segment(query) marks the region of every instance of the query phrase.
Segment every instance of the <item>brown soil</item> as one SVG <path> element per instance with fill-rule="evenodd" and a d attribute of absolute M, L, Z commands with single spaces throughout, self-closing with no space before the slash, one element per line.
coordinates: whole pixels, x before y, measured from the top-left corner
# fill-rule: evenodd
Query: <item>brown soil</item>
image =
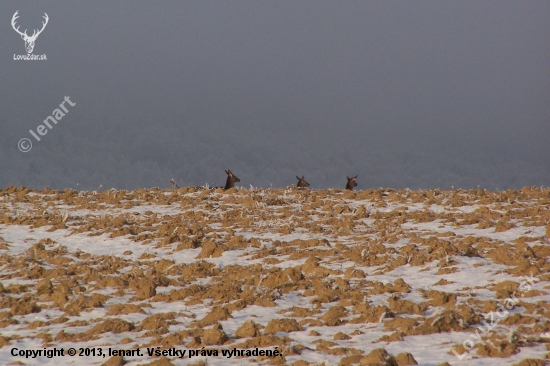
<path fill-rule="evenodd" d="M 168 347 L 280 347 L 291 364 L 305 350 L 338 357 L 340 365 L 363 364 L 417 364 L 412 354 L 389 355 L 383 348 L 371 350 L 384 343 L 358 344 L 356 336 L 367 333 L 375 325 L 380 333 L 375 342 L 402 342 L 405 337 L 454 332 L 472 333 L 470 326 L 481 324 L 487 313 L 501 311 L 499 306 L 515 295 L 514 312 L 506 315 L 475 349 L 475 356 L 507 358 L 525 348 L 547 342 L 538 335 L 550 331 L 550 274 L 550 209 L 550 190 L 533 187 L 497 192 L 482 190 L 398 190 L 370 189 L 362 191 L 277 189 L 234 189 L 227 191 L 188 187 L 177 190 L 143 189 L 132 191 L 77 192 L 69 189 L 36 191 L 25 187 L 10 187 L 0 191 L 0 224 L 5 225 L 28 225 L 28 238 L 13 244 L 0 237 L 0 327 L 5 334 L 25 334 L 42 340 L 44 346 L 65 346 L 69 343 L 103 339 L 105 332 L 121 333 L 122 343 Z M 95 255 L 84 246 L 63 245 L 76 234 L 102 243 L 103 238 L 129 243 L 118 254 Z M 239 315 L 257 305 L 279 314 L 268 321 L 252 312 L 245 320 Z M 294 333 L 313 337 L 311 343 L 300 345 L 290 339 Z M 471 273 L 481 279 L 478 287 L 459 283 Z M 0 348 L 27 336 L 0 337 Z M 196 260 L 183 263 L 176 258 L 190 250 Z M 301 304 L 280 308 L 281 301 L 293 297 Z M 421 288 L 417 277 L 402 274 L 416 273 L 431 281 Z M 517 365 L 540 365 L 539 359 L 525 359 Z M 126 361 L 113 356 L 104 363 L 118 365 Z M 521 286 L 525 275 L 536 280 L 527 288 Z M 229 255 L 239 259 L 234 263 L 217 264 Z M 44 317 L 45 311 L 65 312 L 52 318 Z M 153 363 L 170 365 L 171 361 L 161 357 Z M 52 235 L 40 240 L 33 239 L 38 232 Z M 286 361 L 282 358 L 259 360 L 263 363 Z M 12 251 L 18 244 L 28 248 L 21 252 Z M 159 208 L 170 209 L 170 214 L 160 213 Z M 507 339 L 513 329 L 515 340 Z M 228 329 L 224 322 L 234 322 Z M 350 325 L 358 329 L 348 332 Z"/>

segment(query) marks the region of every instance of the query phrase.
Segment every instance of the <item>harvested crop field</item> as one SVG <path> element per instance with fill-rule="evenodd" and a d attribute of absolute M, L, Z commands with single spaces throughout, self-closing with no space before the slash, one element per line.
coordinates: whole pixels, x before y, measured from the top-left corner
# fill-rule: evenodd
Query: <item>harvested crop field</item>
<path fill-rule="evenodd" d="M 132 191 L 41 191 L 10 187 L 0 192 L 0 364 L 35 365 L 201 365 L 282 364 L 295 365 L 545 365 L 550 354 L 550 189 L 532 188 L 494 192 L 483 190 L 366 190 L 362 191 L 278 189 L 219 189 L 183 188 L 175 190 L 143 189 Z M 64 356 L 27 358 L 18 351 L 64 348 Z M 67 355 L 68 348 L 89 350 L 80 357 Z M 165 350 L 165 355 L 148 355 L 148 350 Z"/>

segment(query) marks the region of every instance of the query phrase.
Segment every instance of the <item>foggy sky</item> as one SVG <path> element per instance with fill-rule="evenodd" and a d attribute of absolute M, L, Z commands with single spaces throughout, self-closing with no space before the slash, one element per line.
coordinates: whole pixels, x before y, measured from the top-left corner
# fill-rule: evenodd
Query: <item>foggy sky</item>
<path fill-rule="evenodd" d="M 250 1 L 55 1 L 3 1 L 0 13 L 0 187 L 22 185 L 34 188 L 127 189 L 156 186 L 166 188 L 173 177 L 180 186 L 225 185 L 225 169 L 231 169 L 241 180 L 241 187 L 282 187 L 296 183 L 295 175 L 304 175 L 313 189 L 345 186 L 345 176 L 359 175 L 357 188 L 473 188 L 502 189 L 550 185 L 550 1 Z M 14 61 L 14 55 L 26 54 L 22 38 L 11 28 L 11 18 L 18 9 L 20 30 L 39 28 L 45 11 L 50 22 L 36 41 L 34 55 L 47 54 L 47 61 Z M 58 107 L 66 95 L 76 104 L 39 142 L 29 134 Z M 31 151 L 24 153 L 18 150 L 18 140 L 28 138 L 34 143 Z"/>

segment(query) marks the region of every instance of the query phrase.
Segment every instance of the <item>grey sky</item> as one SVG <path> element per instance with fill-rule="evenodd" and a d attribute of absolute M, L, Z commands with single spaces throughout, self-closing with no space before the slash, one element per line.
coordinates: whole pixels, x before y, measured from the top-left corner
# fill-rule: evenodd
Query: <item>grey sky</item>
<path fill-rule="evenodd" d="M 172 177 L 181 185 L 223 185 L 228 167 L 241 179 L 240 186 L 281 187 L 295 183 L 295 175 L 304 175 L 313 188 L 345 187 L 345 175 L 358 175 L 359 189 L 378 187 L 413 188 L 483 187 L 501 189 L 550 184 L 550 11 L 549 1 L 271 1 L 59 1 L 3 1 L 0 20 L 0 89 L 0 185 L 82 189 L 109 188 L 168 187 Z M 14 61 L 13 54 L 25 54 L 24 43 L 9 22 L 18 9 L 20 30 L 40 28 L 44 11 L 50 16 L 49 24 L 36 41 L 34 55 L 47 54 L 47 61 Z M 30 134 L 67 96 L 76 104 L 38 143 Z M 22 137 L 33 140 L 32 150 L 23 154 L 16 145 Z"/>

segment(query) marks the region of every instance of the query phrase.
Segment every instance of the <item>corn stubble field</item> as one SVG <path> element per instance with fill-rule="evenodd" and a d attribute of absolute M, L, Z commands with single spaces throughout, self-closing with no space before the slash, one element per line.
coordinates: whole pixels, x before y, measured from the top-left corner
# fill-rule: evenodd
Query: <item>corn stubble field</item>
<path fill-rule="evenodd" d="M 218 365 L 261 364 L 316 365 L 544 365 L 550 352 L 550 189 L 533 187 L 497 192 L 482 190 L 366 190 L 362 191 L 234 188 L 227 191 L 186 187 L 175 190 L 143 189 L 132 191 L 37 191 L 19 186 L 0 190 L 0 364 L 155 365 Z M 41 349 L 45 347 L 121 349 L 142 349 L 143 356 L 28 358 L 11 355 L 11 350 Z M 218 350 L 219 357 L 147 356 L 147 346 L 167 350 Z M 276 349 L 284 356 L 222 357 L 221 350 Z"/>

